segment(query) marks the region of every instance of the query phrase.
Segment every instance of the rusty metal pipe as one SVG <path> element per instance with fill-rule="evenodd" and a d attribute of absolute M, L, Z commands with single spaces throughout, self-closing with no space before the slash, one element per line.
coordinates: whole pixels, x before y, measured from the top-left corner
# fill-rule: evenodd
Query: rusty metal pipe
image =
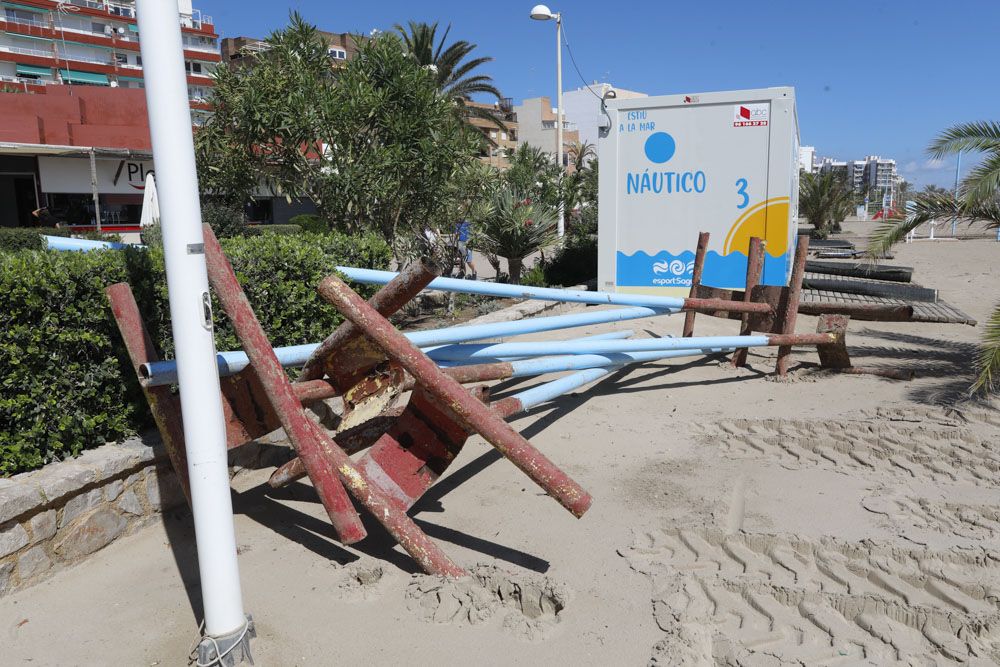
<path fill-rule="evenodd" d="M 336 276 L 329 276 L 320 283 L 318 290 L 323 298 L 335 306 L 381 347 L 394 360 L 410 373 L 425 390 L 439 400 L 465 424 L 479 433 L 534 481 L 577 517 L 583 516 L 593 501 L 588 493 L 481 402 L 470 396 L 456 380 L 442 373 L 433 362 Z"/>
<path fill-rule="evenodd" d="M 439 269 L 422 259 L 413 262 L 386 284 L 368 302 L 377 312 L 387 317 L 393 314 L 418 295 L 439 273 Z M 328 337 L 318 347 L 304 366 L 298 382 L 313 380 L 323 377 L 326 361 L 334 356 L 353 340 L 362 334 L 352 322 L 346 320 Z"/>
<path fill-rule="evenodd" d="M 361 471 L 356 468 L 346 453 L 314 422 L 306 416 L 285 372 L 274 353 L 211 228 L 204 225 L 205 248 L 209 277 L 224 308 L 227 312 L 276 413 L 295 447 L 342 541 L 355 542 L 366 536 L 366 532 L 344 490 L 344 486 L 358 499 L 427 573 L 461 577 L 466 573 L 446 556 L 405 513 L 398 510 L 384 493 L 371 483 Z"/>
<path fill-rule="evenodd" d="M 849 315 L 852 319 L 866 321 L 901 322 L 913 321 L 913 307 L 909 305 L 893 305 L 854 303 L 820 302 L 800 302 L 798 309 L 800 314 L 817 316 L 827 314 L 838 314 Z"/>

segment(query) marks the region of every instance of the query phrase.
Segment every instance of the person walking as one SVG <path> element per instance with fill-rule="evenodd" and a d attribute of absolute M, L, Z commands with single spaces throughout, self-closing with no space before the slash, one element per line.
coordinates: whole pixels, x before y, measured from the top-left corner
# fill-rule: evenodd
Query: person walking
<path fill-rule="evenodd" d="M 468 247 L 468 243 L 471 238 L 471 224 L 466 218 L 457 222 L 455 233 L 456 237 L 459 262 L 459 278 L 468 277 L 473 280 L 477 280 L 477 271 L 472 259 L 472 252 Z"/>

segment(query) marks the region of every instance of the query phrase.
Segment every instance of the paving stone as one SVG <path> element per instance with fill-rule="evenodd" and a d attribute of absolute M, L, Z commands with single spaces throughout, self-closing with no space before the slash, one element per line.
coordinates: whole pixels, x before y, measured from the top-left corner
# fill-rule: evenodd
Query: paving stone
<path fill-rule="evenodd" d="M 73 461 L 79 464 L 94 469 L 96 474 L 96 481 L 102 481 L 116 476 L 135 466 L 139 463 L 139 456 L 136 449 L 127 448 L 111 444 L 107 444 L 98 448 L 86 451 Z"/>
<path fill-rule="evenodd" d="M 54 551 L 67 560 L 75 559 L 97 551 L 108 544 L 124 532 L 127 525 L 126 519 L 113 509 L 106 507 L 101 507 L 81 516 L 72 524 L 65 529 L 54 545 Z"/>
<path fill-rule="evenodd" d="M 67 525 L 71 522 L 78 516 L 88 510 L 100 504 L 103 500 L 102 489 L 93 489 L 85 493 L 80 494 L 70 499 L 64 507 L 61 519 L 59 523 L 59 527 L 63 527 Z"/>
<path fill-rule="evenodd" d="M 49 465 L 41 470 L 34 479 L 46 499 L 51 502 L 78 491 L 95 480 L 96 474 L 94 470 L 73 461 L 68 461 Z"/>
<path fill-rule="evenodd" d="M 57 518 L 55 510 L 47 510 L 37 514 L 31 518 L 29 524 L 32 536 L 32 542 L 35 543 L 49 539 L 55 534 L 57 526 Z"/>
<path fill-rule="evenodd" d="M 135 492 L 130 488 L 121 495 L 116 504 L 119 509 L 126 513 L 138 516 L 144 513 L 142 506 Z"/>
<path fill-rule="evenodd" d="M 23 582 L 50 569 L 52 563 L 42 546 L 35 546 L 21 554 L 18 559 L 18 572 L 21 582 Z"/>
<path fill-rule="evenodd" d="M 33 480 L 25 479 L 0 488 L 0 524 L 10 520 L 28 512 L 42 504 L 44 500 L 40 494 L 39 489 Z"/>
<path fill-rule="evenodd" d="M 104 486 L 104 493 L 106 501 L 113 501 L 119 497 L 124 489 L 124 482 L 121 480 L 115 480 Z"/>
<path fill-rule="evenodd" d="M 14 562 L 9 562 L 4 564 L 0 564 L 0 596 L 6 595 L 10 587 L 10 582 L 14 567 Z"/>
<path fill-rule="evenodd" d="M 15 552 L 24 546 L 28 544 L 29 540 L 27 532 L 21 524 L 15 521 L 0 525 L 0 559 Z"/>

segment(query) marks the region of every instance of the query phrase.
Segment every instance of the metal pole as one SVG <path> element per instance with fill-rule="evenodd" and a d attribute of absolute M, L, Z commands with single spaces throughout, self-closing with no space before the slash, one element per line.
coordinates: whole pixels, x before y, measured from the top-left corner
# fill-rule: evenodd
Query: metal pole
<path fill-rule="evenodd" d="M 693 337 L 687 338 L 653 338 L 637 340 L 599 340 L 520 342 L 458 346 L 456 350 L 450 350 L 448 346 L 435 349 L 427 355 L 435 360 L 492 359 L 510 357 L 526 357 L 573 354 L 595 354 L 600 355 L 652 351 L 730 348 L 829 344 L 835 340 L 829 334 L 770 334 L 768 335 Z"/>
<path fill-rule="evenodd" d="M 160 197 L 164 252 L 183 419 L 206 635 L 199 647 L 199 661 L 250 659 L 249 640 L 253 633 L 251 620 L 243 611 L 227 460 L 226 436 L 219 377 L 216 370 L 213 325 L 201 221 L 192 132 L 177 4 L 160 0 L 136 0 L 141 52 L 144 63 L 146 96 L 155 167 Z"/>
<path fill-rule="evenodd" d="M 957 155 L 957 159 L 955 179 L 954 197 L 957 202 L 960 182 L 961 158 L 962 153 L 960 150 Z M 957 227 L 957 216 L 952 221 L 952 237 L 956 237 Z"/>
<path fill-rule="evenodd" d="M 97 179 L 95 151 L 92 147 L 89 151 L 89 159 L 91 183 L 93 202 L 94 201 L 96 229 L 100 233 L 102 230 L 100 208 Z"/>
<path fill-rule="evenodd" d="M 581 303 L 597 305 L 608 304 L 659 309 L 772 313 L 772 307 L 765 303 L 748 303 L 715 299 L 704 299 L 572 290 L 514 285 L 445 278 L 436 278 L 428 284 L 426 289 L 509 298 L 545 300 L 569 303 Z M 385 284 L 397 275 L 393 272 L 352 267 L 336 266 L 336 270 L 355 282 L 378 284 Z"/>
<path fill-rule="evenodd" d="M 556 116 L 557 130 L 557 163 L 559 168 L 560 186 L 564 182 L 565 172 L 563 162 L 563 107 L 561 49 L 561 13 L 556 13 L 557 37 L 557 112 Z M 565 221 L 564 198 L 560 196 L 558 211 L 558 234 L 561 238 L 565 233 Z"/>
<path fill-rule="evenodd" d="M 661 310 L 637 307 L 527 319 L 516 321 L 452 327 L 404 334 L 410 342 L 422 348 L 554 330 L 641 318 L 664 314 Z M 143 364 L 140 368 L 146 387 L 160 386 L 176 382 L 176 364 L 169 360 Z M 282 367 L 301 367 L 319 349 L 319 343 L 273 348 Z M 248 356 L 242 351 L 218 352 L 216 359 L 219 376 L 226 377 L 238 373 L 249 365 Z"/>

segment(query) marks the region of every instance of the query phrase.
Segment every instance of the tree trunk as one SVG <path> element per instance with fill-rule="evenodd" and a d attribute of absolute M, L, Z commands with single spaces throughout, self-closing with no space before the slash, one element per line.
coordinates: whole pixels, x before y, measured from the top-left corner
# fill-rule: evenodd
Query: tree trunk
<path fill-rule="evenodd" d="M 523 258 L 512 258 L 508 258 L 508 268 L 510 283 L 516 285 L 520 284 L 520 279 L 523 267 Z"/>

